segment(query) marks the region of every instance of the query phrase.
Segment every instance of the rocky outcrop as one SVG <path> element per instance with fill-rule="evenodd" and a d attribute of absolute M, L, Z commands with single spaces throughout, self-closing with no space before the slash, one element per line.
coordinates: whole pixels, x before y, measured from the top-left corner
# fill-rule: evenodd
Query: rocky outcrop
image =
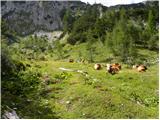
<path fill-rule="evenodd" d="M 1 4 L 1 8 L 2 20 L 5 20 L 9 25 L 9 29 L 13 30 L 16 32 L 20 35 L 27 35 L 36 31 L 41 31 L 41 30 L 45 31 L 49 31 L 58 30 L 62 29 L 63 24 L 62 23 L 62 17 L 66 9 L 69 8 L 73 11 L 75 11 L 81 7 L 85 7 L 85 3 L 75 1 L 70 2 L 66 1 L 25 1 L 2 1 Z"/>

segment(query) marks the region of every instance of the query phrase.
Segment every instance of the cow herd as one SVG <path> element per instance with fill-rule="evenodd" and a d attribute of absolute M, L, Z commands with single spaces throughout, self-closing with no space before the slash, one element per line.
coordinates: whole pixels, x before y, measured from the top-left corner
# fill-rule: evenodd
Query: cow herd
<path fill-rule="evenodd" d="M 118 73 L 121 69 L 121 65 L 117 63 L 111 64 L 102 65 L 98 63 L 96 64 L 94 64 L 94 68 L 95 70 L 99 70 L 103 67 L 102 66 L 106 67 L 107 72 L 113 75 L 114 74 Z"/>
<path fill-rule="evenodd" d="M 97 70 L 101 70 L 103 66 L 104 67 L 105 67 L 107 72 L 113 75 L 118 73 L 122 68 L 122 67 L 119 63 L 109 64 L 104 65 L 104 64 L 97 63 L 95 64 L 94 65 L 94 69 Z M 148 68 L 144 65 L 134 65 L 133 64 L 132 69 L 139 71 L 137 72 L 145 72 L 147 69 Z M 73 59 L 69 59 L 69 62 L 72 63 L 75 61 Z"/>
<path fill-rule="evenodd" d="M 113 64 L 109 64 L 103 65 L 106 67 L 106 71 L 111 74 L 113 75 L 119 72 L 122 68 L 120 64 L 119 63 L 115 63 Z M 133 65 L 133 67 L 131 67 L 139 72 L 145 72 L 147 69 L 148 68 L 144 65 Z M 97 62 L 94 66 L 95 71 L 96 70 L 100 70 L 102 67 L 102 65 L 98 63 Z"/>

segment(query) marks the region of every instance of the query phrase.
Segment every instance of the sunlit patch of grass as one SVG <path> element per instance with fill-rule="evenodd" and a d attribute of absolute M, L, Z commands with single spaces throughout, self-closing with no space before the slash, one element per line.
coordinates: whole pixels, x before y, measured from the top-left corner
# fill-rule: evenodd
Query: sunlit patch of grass
<path fill-rule="evenodd" d="M 47 72 L 49 76 L 56 80 L 56 75 L 62 75 L 63 71 L 60 70 L 59 67 L 62 67 L 75 70 L 82 70 L 87 72 L 90 77 L 86 78 L 91 80 L 91 83 L 85 82 L 86 77 L 79 73 L 75 72 L 67 72 L 66 70 L 67 75 L 72 75 L 69 77 L 67 77 L 61 81 L 62 82 L 47 85 L 52 88 L 52 91 L 48 94 L 46 98 L 50 101 L 50 104 L 55 105 L 55 110 L 57 115 L 61 118 L 158 118 L 158 96 L 156 90 L 158 90 L 158 69 L 157 65 L 152 66 L 148 68 L 147 72 L 140 73 L 137 71 L 130 68 L 124 67 L 125 65 L 122 64 L 122 70 L 118 74 L 112 75 L 106 72 L 106 68 L 102 68 L 102 69 L 98 71 L 93 69 L 93 64 L 71 63 L 67 62 L 43 61 L 38 61 L 34 63 L 40 64 L 42 73 Z"/>

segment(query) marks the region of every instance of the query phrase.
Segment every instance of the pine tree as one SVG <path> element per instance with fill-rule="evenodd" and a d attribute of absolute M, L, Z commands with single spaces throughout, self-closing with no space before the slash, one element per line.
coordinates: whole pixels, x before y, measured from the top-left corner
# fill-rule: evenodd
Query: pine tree
<path fill-rule="evenodd" d="M 125 11 L 123 8 L 120 12 L 120 19 L 116 25 L 115 26 L 112 33 L 110 35 L 112 36 L 109 36 L 111 40 L 107 42 L 109 43 L 108 44 L 112 51 L 115 56 L 119 56 L 123 62 L 127 62 L 129 59 L 133 59 L 133 58 L 136 54 L 134 39 L 132 37 L 130 32 L 128 23 Z"/>
<path fill-rule="evenodd" d="M 155 22 L 155 18 L 151 9 L 148 14 L 148 18 L 147 27 L 148 32 L 152 35 L 155 33 L 155 29 L 156 23 Z"/>
<path fill-rule="evenodd" d="M 158 38 L 156 34 L 156 26 L 155 15 L 154 17 L 153 13 L 151 9 L 148 14 L 148 19 L 147 26 L 145 32 L 145 33 L 147 37 L 146 41 L 147 39 L 147 45 L 149 49 L 158 49 L 158 44 L 157 46 L 158 40 Z"/>
<path fill-rule="evenodd" d="M 95 47 L 93 46 L 95 41 L 97 40 L 93 37 L 93 31 L 91 30 L 89 30 L 87 36 L 87 40 L 88 42 L 86 47 L 87 53 L 87 55 L 89 62 L 94 62 L 94 58 L 93 60 L 95 52 Z"/>
<path fill-rule="evenodd" d="M 98 36 L 98 40 L 102 43 L 104 43 L 106 31 L 104 18 L 103 20 L 102 18 L 100 19 L 98 18 L 95 24 L 95 29 L 94 30 L 97 36 Z"/>
<path fill-rule="evenodd" d="M 68 9 L 65 14 L 63 18 L 63 26 L 64 32 L 71 32 L 73 26 L 72 26 L 74 19 L 74 18 L 71 13 L 71 11 L 72 10 Z"/>

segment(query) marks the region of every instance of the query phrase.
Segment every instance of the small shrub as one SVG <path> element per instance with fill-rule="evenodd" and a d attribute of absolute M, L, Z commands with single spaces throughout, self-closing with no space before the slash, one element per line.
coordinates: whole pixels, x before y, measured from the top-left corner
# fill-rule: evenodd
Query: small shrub
<path fill-rule="evenodd" d="M 86 35 L 83 33 L 77 33 L 79 34 L 75 33 L 77 34 L 71 34 L 67 40 L 68 43 L 72 45 L 76 44 L 76 42 L 77 42 L 81 43 L 86 41 Z"/>
<path fill-rule="evenodd" d="M 57 74 L 55 75 L 55 79 L 60 80 L 65 80 L 71 77 L 72 75 L 72 74 L 65 72 L 61 72 L 63 73 Z"/>
<path fill-rule="evenodd" d="M 34 93 L 33 91 L 38 90 L 38 87 L 40 83 L 40 79 L 38 78 L 42 75 L 37 71 L 20 71 L 17 75 L 13 76 L 9 79 L 5 81 L 2 82 L 3 90 L 8 91 L 12 94 L 15 95 L 27 95 L 33 92 Z"/>

